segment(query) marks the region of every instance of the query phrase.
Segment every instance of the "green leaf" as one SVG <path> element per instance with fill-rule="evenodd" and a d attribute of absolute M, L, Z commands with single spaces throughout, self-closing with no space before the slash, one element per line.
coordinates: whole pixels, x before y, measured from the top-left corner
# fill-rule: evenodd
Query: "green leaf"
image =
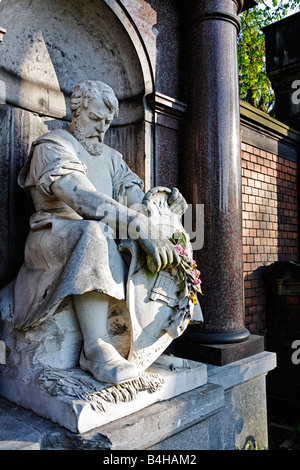
<path fill-rule="evenodd" d="M 246 101 L 259 109 L 272 115 L 274 114 L 274 93 L 272 89 L 271 84 L 266 72 L 265 43 L 264 35 L 262 28 L 268 25 L 300 10 L 300 0 L 294 0 L 290 1 L 284 0 L 274 0 L 266 2 L 266 0 L 260 0 L 258 6 L 248 10 L 241 14 L 241 30 L 238 39 L 238 60 L 239 74 L 240 96 L 242 100 Z"/>
<path fill-rule="evenodd" d="M 185 234 L 181 232 L 177 231 L 172 235 L 172 240 L 175 245 L 180 245 L 183 250 L 184 251 L 185 251 L 187 243 Z"/>

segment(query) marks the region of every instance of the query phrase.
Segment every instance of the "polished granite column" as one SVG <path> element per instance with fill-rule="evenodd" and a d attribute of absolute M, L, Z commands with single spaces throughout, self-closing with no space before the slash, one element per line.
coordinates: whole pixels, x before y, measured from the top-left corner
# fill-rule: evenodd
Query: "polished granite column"
<path fill-rule="evenodd" d="M 182 177 L 182 186 L 184 195 L 195 212 L 196 204 L 204 204 L 204 246 L 194 254 L 201 272 L 204 296 L 200 296 L 204 319 L 204 325 L 191 325 L 178 343 L 180 351 L 195 359 L 203 359 L 203 345 L 221 345 L 236 344 L 248 341 L 250 336 L 244 325 L 242 221 L 240 138 L 239 103 L 237 56 L 237 36 L 240 24 L 238 15 L 242 7 L 242 0 L 186 0 L 182 2 L 185 86 L 185 100 L 187 108 L 183 138 Z M 193 227 L 199 235 L 200 226 Z M 240 351 L 240 347 L 233 348 Z"/>

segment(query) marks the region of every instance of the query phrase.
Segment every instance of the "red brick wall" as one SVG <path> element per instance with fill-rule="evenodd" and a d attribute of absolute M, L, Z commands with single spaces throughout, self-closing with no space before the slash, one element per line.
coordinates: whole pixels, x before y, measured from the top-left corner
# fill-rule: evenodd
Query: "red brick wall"
<path fill-rule="evenodd" d="M 251 333 L 264 335 L 266 331 L 266 298 L 265 285 L 262 278 L 264 266 L 269 265 L 275 261 L 298 261 L 298 204 L 297 181 L 297 164 L 290 160 L 243 143 L 242 148 L 243 227 L 244 261 L 245 309 L 245 323 Z"/>

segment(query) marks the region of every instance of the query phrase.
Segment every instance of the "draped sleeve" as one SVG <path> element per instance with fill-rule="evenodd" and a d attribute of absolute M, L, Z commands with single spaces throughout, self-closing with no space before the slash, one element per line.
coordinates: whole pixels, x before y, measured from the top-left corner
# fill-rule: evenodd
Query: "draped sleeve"
<path fill-rule="evenodd" d="M 77 157 L 76 152 L 71 143 L 67 142 L 62 142 L 44 139 L 36 141 L 31 152 L 30 165 L 25 165 L 23 170 L 20 174 L 18 179 L 20 186 L 26 190 L 34 185 L 42 195 L 49 197 L 55 197 L 51 190 L 52 183 L 62 176 L 69 174 L 74 171 L 86 174 L 87 169 L 83 162 Z"/>
<path fill-rule="evenodd" d="M 119 158 L 115 159 L 114 164 L 114 173 L 112 177 L 113 189 L 113 198 L 116 200 L 122 200 L 126 194 L 126 189 L 134 185 L 138 185 L 142 190 L 144 186 L 143 181 L 133 172 L 132 172 L 127 164 L 123 159 L 120 154 L 118 154 Z"/>

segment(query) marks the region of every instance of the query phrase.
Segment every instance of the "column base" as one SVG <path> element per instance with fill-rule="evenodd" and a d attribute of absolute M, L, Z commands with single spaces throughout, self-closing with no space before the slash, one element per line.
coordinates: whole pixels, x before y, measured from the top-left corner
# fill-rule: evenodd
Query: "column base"
<path fill-rule="evenodd" d="M 250 335 L 249 331 L 245 328 L 238 329 L 230 331 L 224 331 L 208 330 L 191 326 L 183 333 L 182 338 L 185 341 L 189 341 L 197 343 L 206 344 L 228 344 L 237 343 L 245 341 L 249 339 Z"/>
<path fill-rule="evenodd" d="M 256 335 L 248 335 L 248 339 L 243 341 L 229 344 L 203 344 L 184 337 L 179 338 L 173 342 L 174 354 L 181 357 L 220 366 L 228 364 L 262 352 L 264 351 L 264 337 Z"/>

